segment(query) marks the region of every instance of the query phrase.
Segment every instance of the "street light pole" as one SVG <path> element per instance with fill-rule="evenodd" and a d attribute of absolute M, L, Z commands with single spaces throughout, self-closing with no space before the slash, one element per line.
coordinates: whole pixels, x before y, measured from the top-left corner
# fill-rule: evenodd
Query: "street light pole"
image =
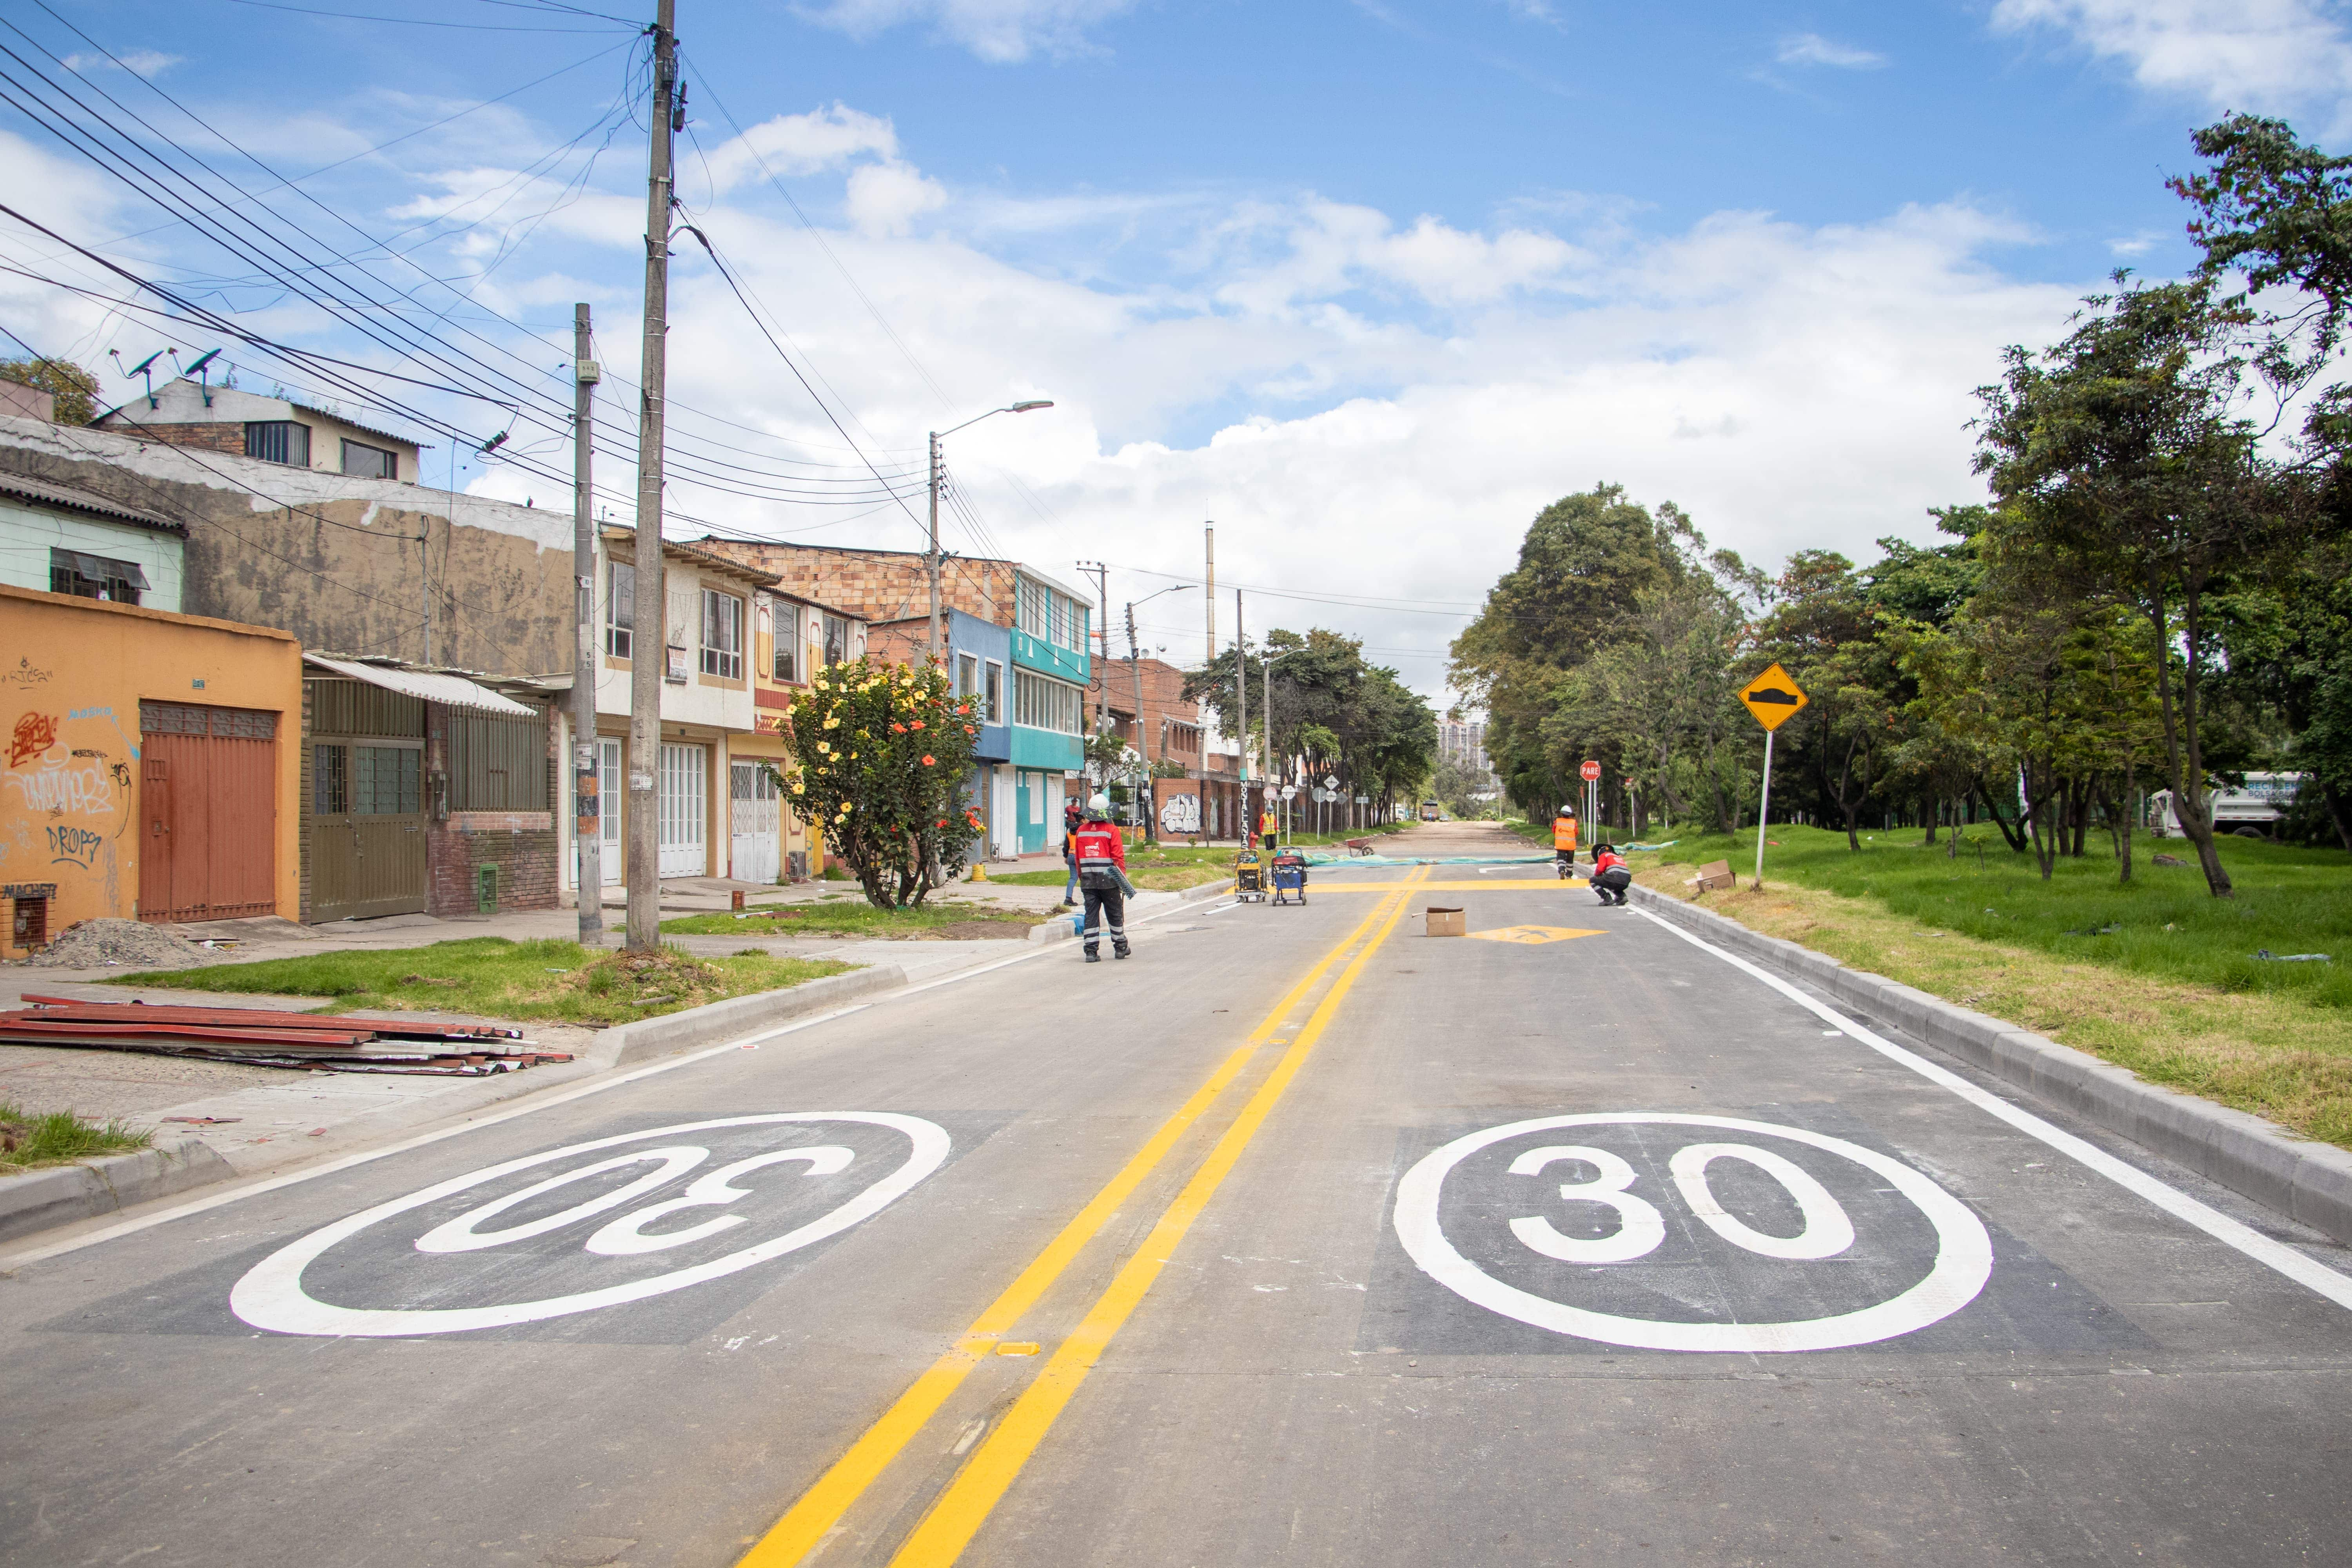
<path fill-rule="evenodd" d="M 658 779 L 660 769 L 660 716 L 667 649 L 662 547 L 667 267 L 673 199 L 672 138 L 684 115 L 674 100 L 677 80 L 674 0 L 659 0 L 654 35 L 654 79 L 648 185 L 637 499 L 635 522 L 631 704 L 625 817 L 626 947 L 634 952 L 659 951 Z"/>
<path fill-rule="evenodd" d="M 942 438 L 999 413 L 1024 413 L 1055 406 L 1051 400 L 1028 400 L 990 410 L 945 431 L 929 433 L 929 523 L 926 559 L 929 593 L 929 653 L 933 663 L 940 662 L 944 654 L 942 596 L 942 553 L 940 547 L 939 519 L 943 474 Z"/>

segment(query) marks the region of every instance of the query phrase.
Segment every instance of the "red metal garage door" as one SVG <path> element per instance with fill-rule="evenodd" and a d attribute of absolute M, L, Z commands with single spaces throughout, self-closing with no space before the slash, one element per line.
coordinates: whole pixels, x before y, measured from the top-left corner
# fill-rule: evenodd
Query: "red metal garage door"
<path fill-rule="evenodd" d="M 276 716 L 273 712 L 142 701 L 140 919 L 154 922 L 196 921 L 269 914 L 276 911 Z"/>

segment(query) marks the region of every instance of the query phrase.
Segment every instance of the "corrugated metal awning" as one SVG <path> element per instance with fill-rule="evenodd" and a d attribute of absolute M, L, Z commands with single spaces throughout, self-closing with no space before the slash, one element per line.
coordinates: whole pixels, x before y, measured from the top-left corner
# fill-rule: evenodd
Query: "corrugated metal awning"
<path fill-rule="evenodd" d="M 307 653 L 306 664 L 425 700 L 501 716 L 538 718 L 539 710 L 459 676 L 382 666 Z"/>

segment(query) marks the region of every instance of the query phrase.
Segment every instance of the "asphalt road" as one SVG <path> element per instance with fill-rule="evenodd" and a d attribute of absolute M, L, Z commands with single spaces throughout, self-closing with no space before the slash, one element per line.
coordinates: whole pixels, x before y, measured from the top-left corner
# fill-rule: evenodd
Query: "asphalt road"
<path fill-rule="evenodd" d="M 1137 1564 L 2330 1563 L 2352 1562 L 2352 1310 L 2281 1269 L 2352 1260 L 2266 1212 L 2026 1101 L 2006 1121 L 1932 1051 L 1883 1050 L 1654 921 L 1517 867 L 1318 871 L 1306 908 L 1193 906 L 1137 927 L 1134 960 L 1084 967 L 1073 943 L 603 1087 L 523 1100 L 462 1131 L 64 1249 L 0 1260 L 0 1564 Z M 1423 936 L 1430 903 L 1466 908 L 1471 940 Z M 2106 1173 L 2069 1152 L 2069 1132 L 2127 1163 Z M 2200 1229 L 2178 1199 L 2225 1216 Z"/>

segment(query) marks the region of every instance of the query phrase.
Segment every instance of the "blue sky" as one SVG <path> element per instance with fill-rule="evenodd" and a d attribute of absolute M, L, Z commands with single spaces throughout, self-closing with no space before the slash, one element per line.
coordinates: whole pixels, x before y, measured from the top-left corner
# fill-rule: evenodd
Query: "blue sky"
<path fill-rule="evenodd" d="M 1323 622 L 1362 635 L 1424 690 L 1440 689 L 1443 647 L 1544 500 L 1604 479 L 1686 507 L 1713 538 L 1768 564 L 1807 544 L 1865 553 L 1879 534 L 1927 535 L 1924 508 L 1973 496 L 1965 420 L 2003 344 L 2053 337 L 2072 300 L 2117 264 L 2166 274 L 2186 265 L 2180 207 L 2162 180 L 2192 165 L 2187 132 L 2233 107 L 2289 115 L 2312 136 L 2338 140 L 2352 67 L 2341 11 L 2314 0 L 1984 0 L 1978 4 L 1611 6 L 1567 0 L 1298 0 L 1284 5 L 1066 0 L 683 0 L 691 134 L 682 144 L 679 193 L 859 448 L 893 475 L 933 428 L 1019 396 L 1054 396 L 1055 410 L 976 426 L 950 449 L 963 497 L 950 547 L 1115 563 L 1115 602 L 1196 570 L 1202 521 L 1217 519 L 1223 579 L 1366 604 L 1269 600 L 1253 624 Z M 418 327 L 449 331 L 537 377 L 520 415 L 450 398 L 433 412 L 532 461 L 561 464 L 561 434 L 530 406 L 559 398 L 573 299 L 593 302 L 619 421 L 636 372 L 645 136 L 631 118 L 635 3 L 466 0 L 57 0 L 16 9 L 4 43 L 89 97 L 103 91 L 251 189 L 268 184 L 226 141 L 299 183 L 260 197 L 321 249 L 397 234 L 404 255 L 357 263 Z M 394 359 L 97 170 L 21 110 L 0 104 L 0 199 L 141 275 L 167 280 L 280 341 L 389 366 Z M 703 458 L 852 494 L 863 468 L 689 238 L 680 240 L 672 352 L 681 437 Z M 0 274 L 0 318 L 28 339 L 90 363 L 209 338 L 25 278 Z M 897 503 L 821 508 L 679 480 L 671 504 L 727 530 L 907 549 L 921 540 Z M 0 229 L 0 256 L 40 279 L 119 291 L 119 281 L 13 225 Z M 1145 615 L 1173 658 L 1200 657 L 1198 595 L 1173 595 Z M 461 487 L 556 500 L 547 478 L 494 458 L 458 468 Z M 243 385 L 288 374 L 242 353 Z M 609 461 L 603 475 L 625 511 L 627 476 Z"/>

